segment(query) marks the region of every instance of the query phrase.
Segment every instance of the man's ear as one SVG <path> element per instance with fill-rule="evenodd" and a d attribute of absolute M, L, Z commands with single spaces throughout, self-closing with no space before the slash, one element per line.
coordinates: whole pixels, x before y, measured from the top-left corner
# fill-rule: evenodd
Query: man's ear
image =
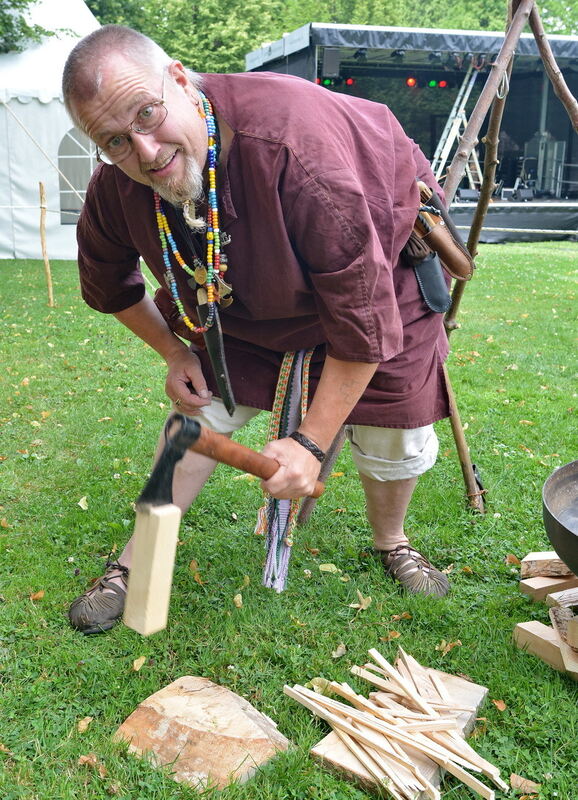
<path fill-rule="evenodd" d="M 178 85 L 184 86 L 188 85 L 189 81 L 185 68 L 181 61 L 175 60 L 169 64 L 168 69 L 169 74 Z"/>

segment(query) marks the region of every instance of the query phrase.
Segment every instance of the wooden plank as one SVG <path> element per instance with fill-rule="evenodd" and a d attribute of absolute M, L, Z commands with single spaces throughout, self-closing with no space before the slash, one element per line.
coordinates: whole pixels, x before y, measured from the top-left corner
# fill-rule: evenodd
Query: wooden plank
<path fill-rule="evenodd" d="M 550 627 L 539 621 L 534 620 L 517 624 L 513 632 L 514 641 L 518 647 L 534 655 L 558 671 L 565 671 L 564 663 L 561 655 L 559 641 L 555 631 Z"/>
<path fill-rule="evenodd" d="M 534 600 L 539 601 L 544 600 L 546 596 L 554 592 L 564 591 L 578 587 L 578 576 L 571 575 L 566 577 L 536 577 L 524 579 L 519 582 L 519 587 L 520 591 L 531 596 Z"/>
<path fill-rule="evenodd" d="M 145 636 L 164 629 L 167 623 L 175 555 L 181 515 L 181 511 L 175 504 L 137 507 L 132 562 L 128 580 L 127 595 L 123 620 L 128 627 Z"/>
<path fill-rule="evenodd" d="M 574 588 L 550 593 L 546 597 L 546 604 L 549 606 L 556 606 L 567 607 L 578 606 L 578 588 Z"/>
<path fill-rule="evenodd" d="M 544 552 L 534 552 L 530 553 L 521 560 L 520 575 L 522 579 L 540 576 L 550 577 L 555 576 L 569 576 L 573 574 L 569 567 L 560 559 L 555 551 L 548 551 Z"/>
<path fill-rule="evenodd" d="M 378 789 L 375 782 L 367 772 L 356 767 L 356 759 L 351 758 L 348 750 L 340 741 L 333 731 L 312 748 L 311 755 L 322 764 L 345 780 L 349 780 L 368 792 L 377 793 Z M 441 681 L 452 700 L 461 706 L 475 708 L 474 712 L 463 712 L 457 716 L 458 726 L 463 736 L 471 730 L 475 724 L 475 718 L 488 693 L 488 689 L 459 677 L 435 670 L 437 679 Z M 418 768 L 420 774 L 435 786 L 439 787 L 443 771 L 436 763 L 423 755 L 404 747 Z M 411 800 L 425 800 L 428 795 L 424 792 L 418 792 Z M 411 711 L 407 710 L 408 717 L 413 717 Z M 380 696 L 381 692 L 377 692 L 374 697 Z"/>

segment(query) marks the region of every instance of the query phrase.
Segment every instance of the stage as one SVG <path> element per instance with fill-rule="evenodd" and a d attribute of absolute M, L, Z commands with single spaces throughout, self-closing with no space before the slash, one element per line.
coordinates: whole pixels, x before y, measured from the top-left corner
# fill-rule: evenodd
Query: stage
<path fill-rule="evenodd" d="M 490 203 L 479 242 L 486 243 L 524 242 L 555 240 L 578 241 L 578 200 L 554 200 L 537 199 L 525 202 L 505 201 L 497 200 Z M 476 207 L 476 202 L 456 202 L 451 205 L 450 213 L 453 220 L 458 227 L 463 238 L 467 238 Z"/>

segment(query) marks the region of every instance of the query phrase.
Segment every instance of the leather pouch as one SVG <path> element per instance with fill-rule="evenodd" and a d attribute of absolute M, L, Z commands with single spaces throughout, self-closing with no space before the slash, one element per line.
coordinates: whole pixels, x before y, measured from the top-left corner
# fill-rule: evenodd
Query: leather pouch
<path fill-rule="evenodd" d="M 413 267 L 423 299 L 430 310 L 439 313 L 444 313 L 450 308 L 451 302 L 451 297 L 446 282 L 439 257 L 436 253 L 431 252 L 424 258 L 418 261 L 414 261 Z"/>
<path fill-rule="evenodd" d="M 442 265 L 451 277 L 464 281 L 469 280 L 472 276 L 475 265 L 444 205 L 438 195 L 426 186 L 422 181 L 418 181 L 421 202 L 430 207 L 431 212 L 422 208 L 419 213 L 414 227 L 414 231 L 428 247 L 439 255 Z"/>

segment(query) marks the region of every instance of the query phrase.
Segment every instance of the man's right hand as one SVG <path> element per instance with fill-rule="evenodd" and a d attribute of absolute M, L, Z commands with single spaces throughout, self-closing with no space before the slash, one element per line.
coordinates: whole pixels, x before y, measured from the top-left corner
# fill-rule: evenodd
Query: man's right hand
<path fill-rule="evenodd" d="M 176 353 L 167 360 L 168 370 L 165 386 L 166 395 L 173 401 L 180 411 L 190 416 L 198 415 L 201 408 L 211 403 L 211 394 L 208 390 L 207 386 L 198 357 L 188 349 L 183 348 Z"/>

